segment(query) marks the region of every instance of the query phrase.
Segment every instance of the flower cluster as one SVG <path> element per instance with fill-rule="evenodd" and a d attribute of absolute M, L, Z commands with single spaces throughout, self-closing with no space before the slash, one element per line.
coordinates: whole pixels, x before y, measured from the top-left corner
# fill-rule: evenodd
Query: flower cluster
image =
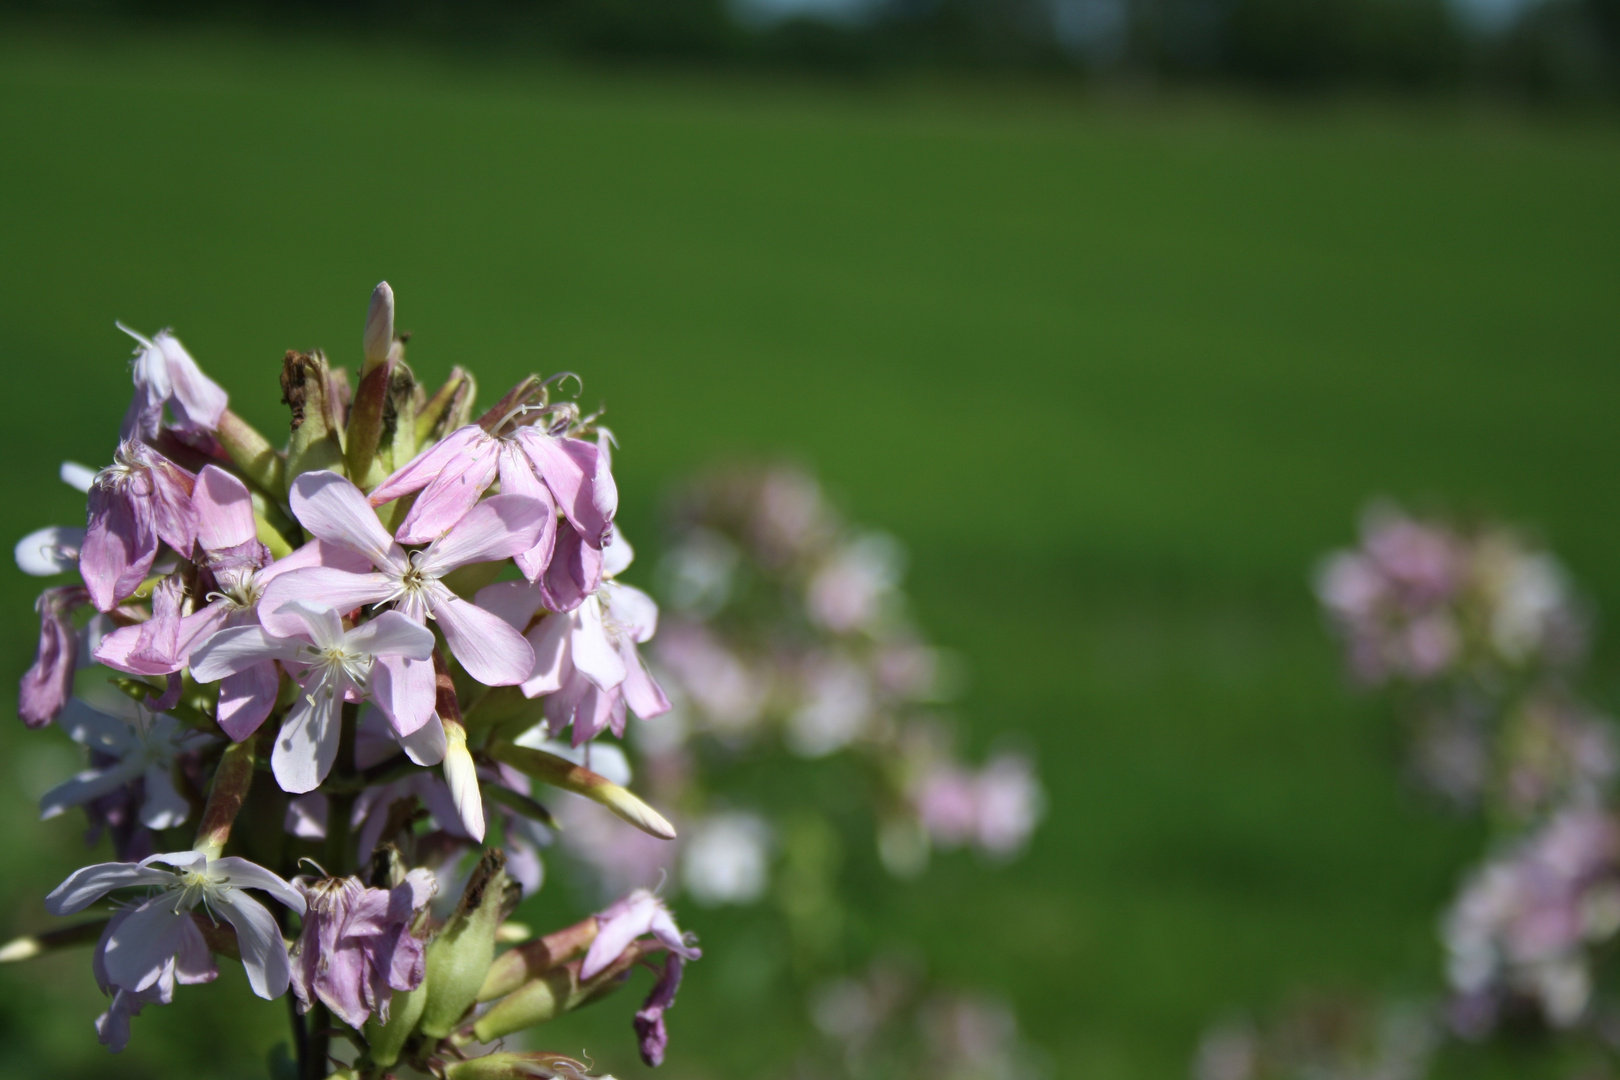
<path fill-rule="evenodd" d="M 43 528 L 16 545 L 24 572 L 70 579 L 41 593 L 39 653 L 20 686 L 19 712 L 31 728 L 57 724 L 89 751 L 88 768 L 44 796 L 45 818 L 77 805 L 113 842 L 115 860 L 77 869 L 45 901 L 53 915 L 70 915 L 113 903 L 101 920 L 7 948 L 4 958 L 27 956 L 56 941 L 97 939 L 93 968 L 112 1003 L 97 1025 L 103 1042 L 120 1050 L 135 1014 L 217 974 L 216 956 L 239 959 L 259 997 L 294 993 L 300 1013 L 313 1013 L 297 1040 L 304 1076 L 327 1074 L 326 1040 L 336 1030 L 359 1048 L 350 1076 L 379 1076 L 402 1062 L 448 1077 L 584 1075 L 578 1062 L 548 1054 L 470 1056 L 469 1046 L 527 1028 L 602 996 L 641 964 L 659 976 L 635 1024 L 646 1058 L 662 1060 L 681 962 L 700 955 L 655 895 L 637 893 L 577 926 L 496 957 L 496 943 L 521 936 L 504 923 L 516 901 L 541 883 L 537 846 L 553 823 L 533 784 L 584 794 L 662 843 L 675 835 L 667 820 L 619 784 L 540 746 L 579 746 L 670 709 L 637 650 L 656 630 L 657 605 L 617 579 L 631 554 L 616 532 L 611 432 L 556 393 L 562 378 L 526 377 L 484 414 L 474 414 L 475 381 L 460 368 L 433 394 L 417 383 L 394 327 L 394 295 L 385 282 L 373 293 L 355 382 L 318 353 L 288 352 L 280 375 L 291 435 L 281 450 L 246 423 L 171 333 L 136 338 L 135 394 L 106 469 L 63 466 L 63 476 L 88 494 L 86 527 Z M 435 918 L 434 896 L 464 881 L 459 905 Z"/>
<path fill-rule="evenodd" d="M 1007 751 L 979 770 L 965 765 L 951 752 L 949 728 L 935 713 L 953 694 L 957 666 L 949 655 L 928 645 L 908 618 L 901 583 L 904 555 L 897 540 L 847 524 L 808 473 L 790 466 L 730 469 L 698 479 L 672 501 L 672 542 L 659 572 L 670 614 L 652 655 L 676 706 L 668 724 L 641 741 L 653 770 L 663 777 L 678 777 L 700 738 L 738 756 L 773 732 L 794 755 L 819 759 L 847 749 L 874 765 L 880 782 L 873 795 L 881 852 L 890 870 L 908 877 L 925 867 L 931 847 L 971 846 L 1000 859 L 1022 851 L 1042 813 L 1043 796 L 1028 756 Z M 744 829 L 730 828 L 737 862 L 752 861 Z M 684 860 L 701 856 L 690 846 Z"/>

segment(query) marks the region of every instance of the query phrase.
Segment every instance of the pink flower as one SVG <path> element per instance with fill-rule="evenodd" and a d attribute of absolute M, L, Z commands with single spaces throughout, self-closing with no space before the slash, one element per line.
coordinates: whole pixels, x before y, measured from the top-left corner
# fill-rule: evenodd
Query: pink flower
<path fill-rule="evenodd" d="M 503 493 L 525 495 L 562 510 L 567 522 L 587 546 L 599 551 L 608 540 L 618 500 L 607 454 L 588 442 L 528 425 L 494 436 L 475 423 L 456 430 L 392 475 L 369 495 L 374 507 L 413 492 L 421 492 L 396 535 L 401 543 L 423 543 L 436 539 L 468 513 L 498 475 Z M 556 535 L 550 528 L 515 559 L 529 580 L 535 581 L 551 561 Z"/>
<path fill-rule="evenodd" d="M 196 477 L 151 448 L 136 440 L 125 440 L 118 449 L 114 464 L 96 474 L 89 494 L 88 529 L 80 555 L 80 569 L 92 601 L 99 611 L 108 611 L 133 594 L 151 571 L 161 540 L 183 556 L 190 556 L 198 524 L 190 501 Z"/>
<path fill-rule="evenodd" d="M 348 631 L 333 608 L 292 600 L 278 609 L 278 626 L 293 633 L 274 637 L 258 624 L 220 630 L 195 650 L 191 669 L 198 683 L 212 682 L 273 660 L 298 673 L 304 691 L 283 723 L 272 753 L 272 769 L 283 790 L 299 794 L 313 790 L 326 778 L 336 758 L 341 734 L 341 703 L 371 699 L 399 727 L 401 661 L 427 662 L 435 645 L 431 632 L 397 612 L 386 612 Z"/>
<path fill-rule="evenodd" d="M 105 637 L 94 653 L 97 660 L 115 669 L 141 675 L 171 674 L 185 667 L 195 646 L 222 629 L 256 623 L 258 602 L 272 580 L 290 571 L 323 565 L 359 574 L 369 568 L 369 562 L 354 552 L 316 540 L 272 563 L 268 549 L 258 541 L 250 494 L 241 480 L 211 464 L 199 473 L 191 500 L 197 519 L 199 564 L 209 572 L 217 589 L 208 593 L 208 604 L 188 615 L 181 616 L 177 578 L 167 579 L 154 593 L 152 618 L 144 623 L 118 629 Z M 236 742 L 247 737 L 263 722 L 275 704 L 280 676 L 271 660 L 223 678 L 217 716 L 221 728 Z"/>
<path fill-rule="evenodd" d="M 616 960 L 630 944 L 644 935 L 652 934 L 672 952 L 686 960 L 701 958 L 701 950 L 695 947 L 695 938 L 682 934 L 662 900 L 649 890 L 638 889 L 617 901 L 597 915 L 598 932 L 584 958 L 580 973 L 581 980 L 589 980 Z"/>
<path fill-rule="evenodd" d="M 274 634 L 296 631 L 298 619 L 288 620 L 280 612 L 289 601 L 312 600 L 345 612 L 364 605 L 392 603 L 403 616 L 419 624 L 436 619 L 455 658 L 473 678 L 486 685 L 515 685 L 527 678 L 533 667 L 533 652 L 521 634 L 494 615 L 457 596 L 440 578 L 464 565 L 501 560 L 531 549 L 551 518 L 545 503 L 522 495 L 504 494 L 488 498 L 466 513 L 454 527 L 421 550 L 408 554 L 387 533 L 363 494 L 350 481 L 333 472 L 309 472 L 296 479 L 290 499 L 293 512 L 308 531 L 321 540 L 364 556 L 376 569 L 372 573 L 356 573 L 338 568 L 315 567 L 280 576 L 270 584 L 263 599 L 261 621 Z M 389 713 L 400 735 L 412 734 L 433 715 L 434 688 L 431 664 L 405 664 Z"/>
<path fill-rule="evenodd" d="M 225 391 L 202 373 L 198 365 L 169 330 L 163 330 L 150 340 L 120 324 L 120 328 L 138 342 L 132 373 L 136 390 L 121 431 L 121 438 L 155 439 L 161 429 L 164 405 L 168 405 L 174 417 L 176 429 L 189 434 L 215 431 L 229 402 Z"/>
<path fill-rule="evenodd" d="M 644 721 L 668 711 L 671 703 L 646 669 L 635 646 L 650 639 L 657 629 L 658 607 L 648 594 L 610 579 L 629 565 L 633 554 L 621 536 L 605 550 L 608 578 L 571 610 L 548 615 L 526 635 L 535 656 L 533 670 L 522 683 L 523 694 L 532 698 L 547 694 L 545 713 L 553 737 L 573 724 L 573 743 L 577 746 L 611 728 L 616 735 L 623 736 L 628 708 Z M 543 604 L 543 589 L 512 581 L 487 587 L 478 594 L 478 601 L 519 629 L 527 626 Z"/>

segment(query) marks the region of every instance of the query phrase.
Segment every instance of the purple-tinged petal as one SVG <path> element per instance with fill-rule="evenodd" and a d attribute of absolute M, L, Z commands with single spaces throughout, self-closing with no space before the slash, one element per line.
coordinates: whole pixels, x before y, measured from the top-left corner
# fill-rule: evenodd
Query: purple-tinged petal
<path fill-rule="evenodd" d="M 222 730 L 235 742 L 240 742 L 256 731 L 272 710 L 278 697 L 280 685 L 280 674 L 273 662 L 262 662 L 222 677 L 217 708 L 217 721 Z"/>
<path fill-rule="evenodd" d="M 374 569 L 370 560 L 365 556 L 346 548 L 319 540 L 312 540 L 280 559 L 260 569 L 255 579 L 262 588 L 280 576 L 291 571 L 317 567 L 340 570 L 355 574 L 368 574 Z"/>
<path fill-rule="evenodd" d="M 241 480 L 214 465 L 208 465 L 201 470 L 193 491 L 192 502 L 197 514 L 197 539 L 204 551 L 220 551 L 257 540 L 257 534 L 250 494 Z"/>
<path fill-rule="evenodd" d="M 620 642 L 620 651 L 627 673 L 619 688 L 623 701 L 644 722 L 671 710 L 671 704 L 664 692 L 648 671 L 632 643 L 627 639 Z"/>
<path fill-rule="evenodd" d="M 529 550 L 535 546 L 549 521 L 547 504 L 519 495 L 502 494 L 487 499 L 471 509 L 445 534 L 432 542 L 419 560 L 418 570 L 436 578 L 467 564 L 499 561 Z"/>
<path fill-rule="evenodd" d="M 474 679 L 488 686 L 517 685 L 527 679 L 534 665 L 534 654 L 524 637 L 495 615 L 445 591 L 445 597 L 435 601 L 434 615 L 454 656 Z"/>
<path fill-rule="evenodd" d="M 181 619 L 179 612 L 184 587 L 177 575 L 171 575 L 157 584 L 152 593 L 152 616 L 144 622 L 116 630 L 102 639 L 94 654 L 96 660 L 115 669 L 139 675 L 162 675 L 177 671 L 184 665 L 185 659 L 180 650 Z"/>
<path fill-rule="evenodd" d="M 82 805 L 123 786 L 141 774 L 140 761 L 134 758 L 106 768 L 84 770 L 72 778 L 52 788 L 42 796 L 40 801 L 41 821 L 56 817 L 72 806 Z"/>
<path fill-rule="evenodd" d="M 172 885 L 175 881 L 175 874 L 136 863 L 108 862 L 84 867 L 74 872 L 45 898 L 46 910 L 55 915 L 70 915 L 82 910 L 109 892 L 122 888 L 149 885 Z"/>
<path fill-rule="evenodd" d="M 140 812 L 140 821 L 146 828 L 160 830 L 174 827 L 184 822 L 190 812 L 190 805 L 174 788 L 170 766 L 151 764 L 144 771 L 144 797 Z"/>
<path fill-rule="evenodd" d="M 153 524 L 160 538 L 182 557 L 190 558 L 195 542 L 198 528 L 197 515 L 191 500 L 195 484 L 193 475 L 156 451 L 142 446 L 141 457 L 151 476 L 151 503 Z"/>
<path fill-rule="evenodd" d="M 289 502 L 295 516 L 308 532 L 317 538 L 364 555 L 379 569 L 390 569 L 401 574 L 410 568 L 404 553 L 383 527 L 365 496 L 353 483 L 336 472 L 318 471 L 302 474 L 294 480 Z"/>
<path fill-rule="evenodd" d="M 638 890 L 613 904 L 597 916 L 598 932 L 584 958 L 580 973 L 581 980 L 589 980 L 616 960 L 632 942 L 650 930 L 655 912 L 662 907 L 656 896 L 645 890 Z"/>
<path fill-rule="evenodd" d="M 62 711 L 72 692 L 73 675 L 78 659 L 78 636 L 71 623 L 71 612 L 89 598 L 86 590 L 72 586 L 44 590 L 36 602 L 36 610 L 40 616 L 40 634 L 35 661 L 19 682 L 19 714 L 27 726 L 37 728 L 47 724 Z"/>
<path fill-rule="evenodd" d="M 176 980 L 183 985 L 192 985 L 210 982 L 217 978 L 218 970 L 214 963 L 206 942 L 196 924 L 197 915 L 193 914 L 191 927 L 181 930 L 175 957 L 176 963 L 175 972 Z"/>
<path fill-rule="evenodd" d="M 158 550 L 158 534 L 153 522 L 149 499 L 133 497 L 128 490 L 111 490 L 98 484 L 89 492 L 87 533 L 80 555 L 80 569 L 92 602 L 102 612 L 110 611 L 137 590 L 151 569 Z"/>
<path fill-rule="evenodd" d="M 328 567 L 310 567 L 277 576 L 267 586 L 257 608 L 261 623 L 273 634 L 284 636 L 306 633 L 304 619 L 295 612 L 287 610 L 290 604 L 311 602 L 326 606 L 339 613 L 382 602 L 392 596 L 396 587 L 395 579 L 378 572 L 358 574 Z"/>
<path fill-rule="evenodd" d="M 239 857 L 228 856 L 209 861 L 208 871 L 233 887 L 244 889 L 257 889 L 267 893 L 295 912 L 302 915 L 307 908 L 303 894 L 289 882 L 260 865 Z"/>
<path fill-rule="evenodd" d="M 603 620 L 600 602 L 594 597 L 589 599 L 573 612 L 574 625 L 570 640 L 571 659 L 574 667 L 588 678 L 600 689 L 607 690 L 620 685 L 626 676 L 627 668 L 609 637 Z"/>
<path fill-rule="evenodd" d="M 279 997 L 288 988 L 290 973 L 286 949 L 275 920 L 261 904 L 238 890 L 222 890 L 214 902 L 219 910 L 234 926 L 243 965 L 251 987 L 259 997 L 269 999 Z"/>
<path fill-rule="evenodd" d="M 682 978 L 684 959 L 677 953 L 671 953 L 667 957 L 661 974 L 640 1010 L 634 1015 L 633 1026 L 638 1036 L 641 1055 L 647 1065 L 657 1067 L 662 1064 L 667 1050 L 668 1036 L 663 1014 L 674 1005 Z"/>
<path fill-rule="evenodd" d="M 564 521 L 558 527 L 556 544 L 550 564 L 537 582 L 547 608 L 553 611 L 572 611 L 599 588 L 603 578 L 601 549 L 586 544 L 570 523 Z"/>

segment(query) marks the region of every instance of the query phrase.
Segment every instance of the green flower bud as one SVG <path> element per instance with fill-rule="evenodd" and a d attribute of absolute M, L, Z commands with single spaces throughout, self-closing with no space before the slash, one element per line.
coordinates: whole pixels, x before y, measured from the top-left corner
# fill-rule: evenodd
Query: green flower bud
<path fill-rule="evenodd" d="M 379 1026 L 374 1020 L 367 1024 L 365 1032 L 371 1061 L 380 1068 L 389 1068 L 398 1061 L 406 1042 L 416 1029 L 428 998 L 430 978 L 424 978 L 422 984 L 412 991 L 393 991 L 388 1022 Z"/>
<path fill-rule="evenodd" d="M 305 472 L 327 469 L 343 472 L 345 467 L 337 400 L 330 369 L 323 354 L 287 351 L 281 378 L 284 402 L 291 408 L 291 434 L 284 476 L 286 484 Z"/>
<path fill-rule="evenodd" d="M 557 1054 L 538 1052 L 534 1053 L 496 1053 L 473 1059 L 452 1063 L 447 1066 L 444 1074 L 447 1080 L 549 1080 L 554 1077 L 563 1080 L 614 1080 L 609 1074 L 589 1074 L 589 1067 L 580 1061 Z"/>
<path fill-rule="evenodd" d="M 450 1034 L 474 1002 L 493 962 L 496 932 L 512 906 L 520 889 L 505 873 L 505 855 L 499 849 L 487 851 L 472 875 L 456 912 L 427 949 L 426 964 L 428 1000 L 422 1014 L 421 1029 L 427 1036 L 440 1039 Z"/>

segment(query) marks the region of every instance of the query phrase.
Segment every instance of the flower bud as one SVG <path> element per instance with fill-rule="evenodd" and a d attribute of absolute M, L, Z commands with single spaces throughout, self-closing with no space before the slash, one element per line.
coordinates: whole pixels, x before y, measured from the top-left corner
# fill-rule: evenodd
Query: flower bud
<path fill-rule="evenodd" d="M 281 378 L 284 402 L 291 408 L 291 432 L 283 481 L 289 485 L 298 476 L 306 472 L 321 470 L 344 471 L 345 465 L 330 370 L 324 355 L 287 351 Z"/>
<path fill-rule="evenodd" d="M 614 1080 L 608 1074 L 591 1074 L 584 1063 L 558 1054 L 536 1052 L 532 1053 L 497 1053 L 449 1064 L 444 1073 L 447 1080 L 550 1080 L 554 1078 L 571 1080 Z"/>
<path fill-rule="evenodd" d="M 350 410 L 346 435 L 345 456 L 350 477 L 365 491 L 375 487 L 396 467 L 409 461 L 414 456 L 416 444 L 415 404 L 414 396 L 416 384 L 410 369 L 401 361 L 389 359 L 370 369 L 362 378 Z"/>
<path fill-rule="evenodd" d="M 660 839 L 673 839 L 677 835 L 674 827 L 659 813 L 626 789 L 612 783 L 600 775 L 555 755 L 511 743 L 495 742 L 487 748 L 490 756 L 542 782 L 585 796 L 608 808 L 625 821 Z"/>
<path fill-rule="evenodd" d="M 448 379 L 438 391 L 418 408 L 416 420 L 416 438 L 419 445 L 438 439 L 471 422 L 471 414 L 477 388 L 473 376 L 462 367 L 453 367 Z"/>
<path fill-rule="evenodd" d="M 473 874 L 454 915 L 429 946 L 426 959 L 428 998 L 422 1015 L 421 1030 L 430 1037 L 441 1038 L 451 1033 L 473 1003 L 493 961 L 496 933 L 514 899 L 507 894 L 519 891 L 505 871 L 505 855 L 497 849 L 486 852 Z"/>
<path fill-rule="evenodd" d="M 415 1031 L 422 1016 L 429 995 L 430 977 L 412 991 L 394 992 L 388 1022 L 378 1025 L 375 1015 L 365 1031 L 371 1062 L 386 1070 L 398 1061 L 406 1042 Z"/>
<path fill-rule="evenodd" d="M 547 972 L 584 952 L 594 940 L 598 931 L 598 919 L 593 915 L 573 925 L 503 953 L 493 964 L 477 998 L 478 1002 L 487 1002 L 511 993 L 526 981 Z"/>
<path fill-rule="evenodd" d="M 386 360 L 394 340 L 395 299 L 391 286 L 384 280 L 376 286 L 371 297 L 363 335 L 364 363 L 361 375 L 366 376 L 372 369 Z"/>

